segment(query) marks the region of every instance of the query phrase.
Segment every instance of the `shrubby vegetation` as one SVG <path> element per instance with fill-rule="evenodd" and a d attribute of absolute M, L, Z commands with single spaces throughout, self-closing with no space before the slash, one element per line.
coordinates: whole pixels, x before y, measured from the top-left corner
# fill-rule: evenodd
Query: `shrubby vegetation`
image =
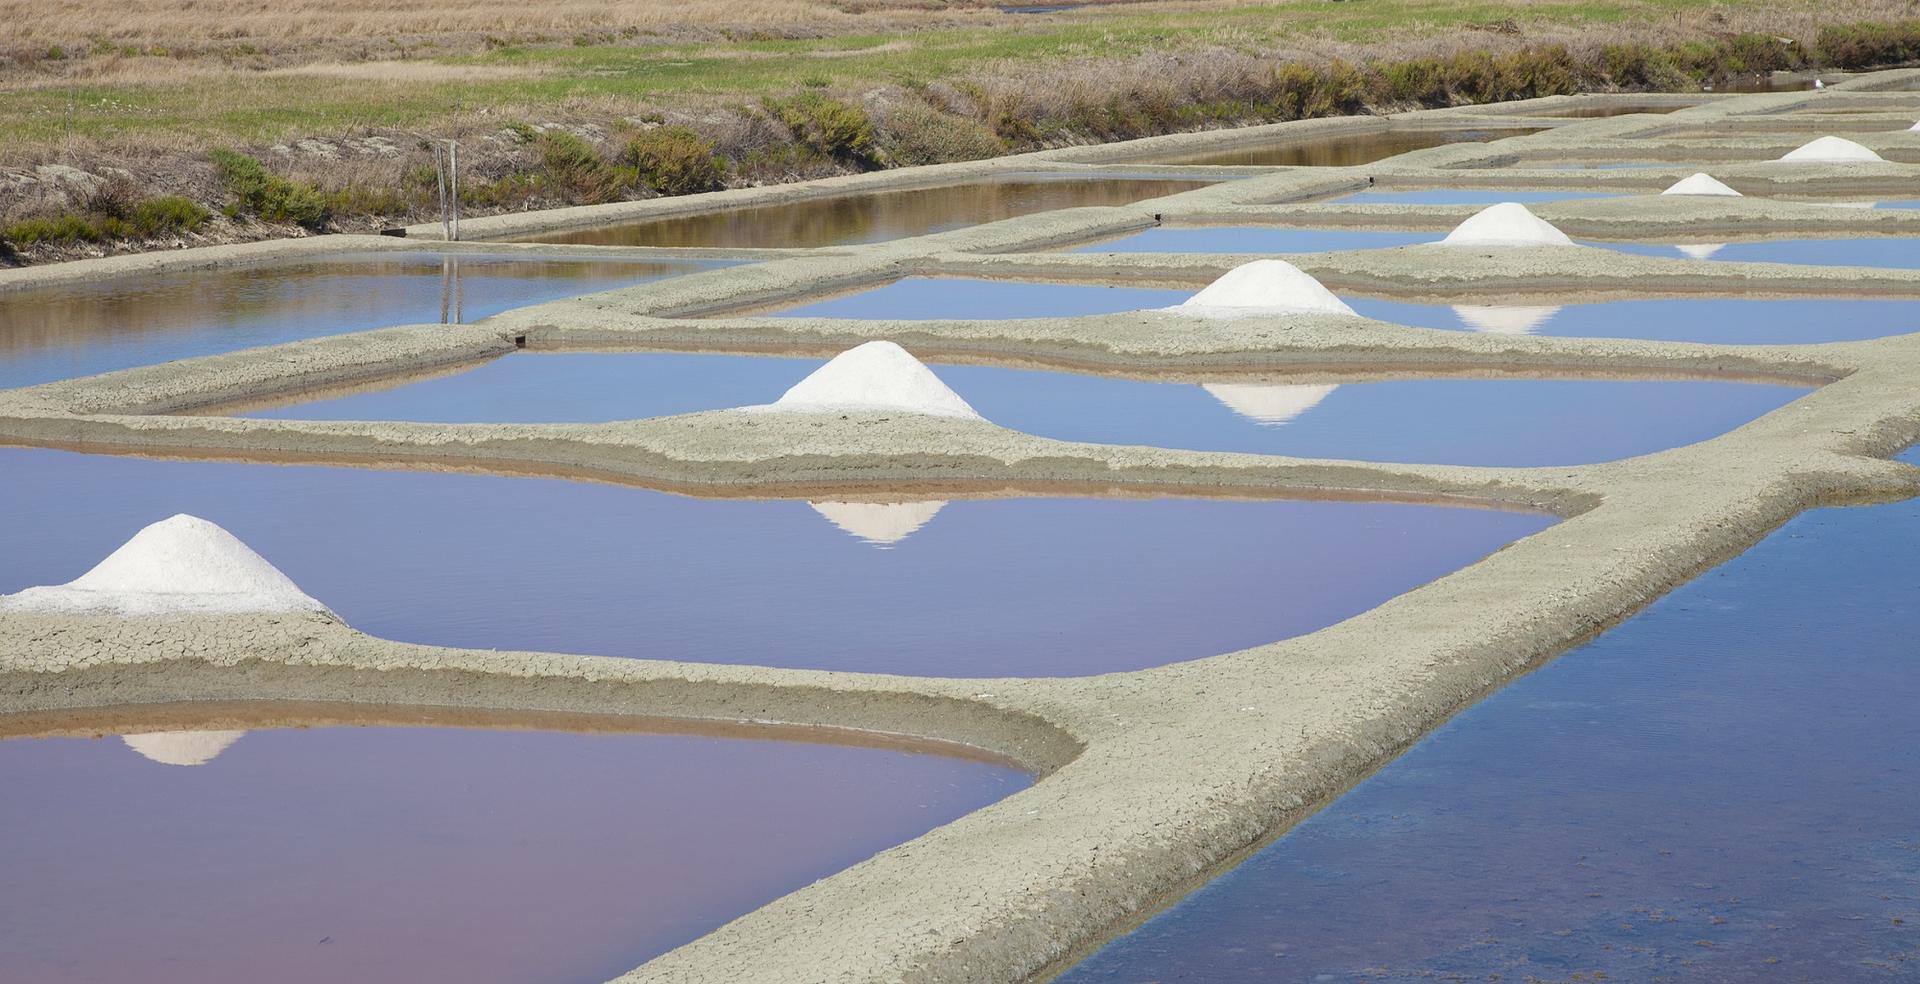
<path fill-rule="evenodd" d="M 1920 20 L 1826 26 L 1799 42 L 1764 33 L 1725 34 L 1674 43 L 1614 42 L 1573 49 L 1560 44 L 1482 48 L 1354 63 L 1335 58 L 1313 61 L 1267 57 L 1241 50 L 1150 52 L 1131 58 L 1035 59 L 928 81 L 911 79 L 850 96 L 823 73 L 800 80 L 797 92 L 761 96 L 692 114 L 654 112 L 586 123 L 533 125 L 489 120 L 486 131 L 462 133 L 460 198 L 469 214 L 703 192 L 735 184 L 767 183 L 879 168 L 971 160 L 1040 148 L 1295 119 L 1461 105 L 1588 91 L 1692 90 L 1732 78 L 1784 70 L 1857 70 L 1920 61 Z M 231 222 L 294 225 L 313 231 L 393 220 L 422 221 L 437 215 L 437 189 L 429 139 L 417 136 L 399 157 L 316 163 L 289 154 L 272 166 L 240 150 L 214 150 L 195 166 L 210 167 L 219 194 L 144 196 L 129 181 L 117 180 L 80 206 L 0 218 L 0 249 L 165 238 L 204 229 L 213 206 Z"/>
<path fill-rule="evenodd" d="M 310 184 L 296 183 L 271 172 L 257 159 L 229 149 L 215 149 L 210 155 L 222 183 L 234 200 L 225 208 L 229 219 L 254 216 L 269 222 L 296 224 L 313 231 L 324 230 L 332 214 L 332 206 L 327 197 Z"/>

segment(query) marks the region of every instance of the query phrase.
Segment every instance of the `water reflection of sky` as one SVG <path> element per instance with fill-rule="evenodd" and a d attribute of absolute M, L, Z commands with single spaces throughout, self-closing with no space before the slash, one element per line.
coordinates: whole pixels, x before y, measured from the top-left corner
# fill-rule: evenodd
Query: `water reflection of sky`
<path fill-rule="evenodd" d="M 1754 344 L 1835 341 L 1878 337 L 1920 330 L 1920 302 L 1909 300 L 1817 299 L 1756 300 L 1722 297 L 1608 301 L 1599 303 L 1510 305 L 1410 303 L 1349 295 L 1343 298 L 1362 316 L 1413 326 L 1495 333 L 1686 340 Z M 1190 298 L 1193 291 L 1046 283 L 1004 282 L 979 279 L 908 278 L 853 295 L 802 304 L 780 315 L 878 319 L 999 319 L 1107 314 L 1172 306 Z"/>
<path fill-rule="evenodd" d="M 1602 638 L 1515 682 L 1454 719 L 1300 827 L 1060 978 L 1063 982 L 1544 980 L 1869 982 L 1910 979 L 1920 957 L 1920 782 L 1919 666 L 1912 641 L 1920 634 L 1920 501 L 1814 512 L 1799 517 L 1745 555 L 1680 588 Z"/>
<path fill-rule="evenodd" d="M 219 981 L 333 982 L 607 980 L 751 909 L 1026 786 L 1027 776 L 1003 766 L 892 750 L 683 735 L 576 734 L 455 728 L 327 727 L 231 732 L 218 754 L 189 767 L 143 757 L 118 739 L 0 739 L 0 868 L 8 879 L 0 903 L 0 980 L 24 982 L 132 981 L 189 984 Z M 177 762 L 184 749 L 211 747 L 203 732 L 146 734 L 137 740 Z"/>
<path fill-rule="evenodd" d="M 901 518 L 869 517 L 874 528 L 849 534 L 864 518 L 798 501 L 699 500 L 619 486 L 487 476 L 133 459 L 39 450 L 0 450 L 0 504 L 35 521 L 0 526 L 0 593 L 71 580 L 149 523 L 183 511 L 222 525 L 355 627 L 383 637 L 477 648 L 522 649 L 940 675 L 1065 675 L 1144 667 L 1236 650 L 1315 629 L 1363 611 L 1549 524 L 1538 515 L 1398 504 L 1282 501 L 1055 499 L 954 500 L 890 549 L 877 544 Z"/>
<path fill-rule="evenodd" d="M 936 365 L 937 374 L 987 419 L 1017 430 L 1066 440 L 1374 460 L 1515 466 L 1584 463 L 1641 454 L 1711 438 L 1801 395 L 1799 388 L 1727 382 L 1542 379 L 1414 379 L 1340 385 L 1231 382 L 1163 383 L 983 366 Z M 446 422 L 592 422 L 649 417 L 770 402 L 821 364 L 820 360 L 653 353 L 514 354 L 462 373 L 254 415 L 300 419 L 395 419 Z"/>
<path fill-rule="evenodd" d="M 1003 179 L 931 188 L 844 195 L 643 222 L 588 228 L 529 237 L 533 242 L 633 246 L 810 247 L 877 242 L 963 228 L 977 224 L 1061 208 L 1122 205 L 1208 186 L 1212 181 L 1128 177 L 1091 179 L 1081 175 L 1015 175 Z"/>
<path fill-rule="evenodd" d="M 13 387 L 208 354 L 393 325 L 476 320 L 514 307 L 630 285 L 719 265 L 712 263 L 643 263 L 625 260 L 413 253 L 347 255 L 328 259 L 220 270 L 151 274 L 72 286 L 0 293 L 0 387 Z"/>

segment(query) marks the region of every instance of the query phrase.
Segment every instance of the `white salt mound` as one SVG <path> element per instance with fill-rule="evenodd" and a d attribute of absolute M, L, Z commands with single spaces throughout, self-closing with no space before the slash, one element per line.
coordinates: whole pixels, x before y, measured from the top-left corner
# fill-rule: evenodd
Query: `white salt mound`
<path fill-rule="evenodd" d="M 1920 132 L 1920 122 L 1916 122 L 1913 126 L 1909 128 L 1909 132 Z"/>
<path fill-rule="evenodd" d="M 1263 425 L 1274 426 L 1286 424 L 1320 403 L 1336 389 L 1336 385 L 1203 384 L 1203 389 L 1234 412 Z"/>
<path fill-rule="evenodd" d="M 982 420 L 978 413 L 925 366 L 897 344 L 887 341 L 872 341 L 843 352 L 791 388 L 774 404 L 742 409 L 763 412 L 822 413 L 861 412 L 901 412 Z"/>
<path fill-rule="evenodd" d="M 1740 193 L 1714 178 L 1704 173 L 1696 173 L 1672 185 L 1660 194 L 1665 195 L 1719 196 L 1741 197 Z"/>
<path fill-rule="evenodd" d="M 0 610 L 61 612 L 108 611 L 129 615 L 198 612 L 203 613 L 325 611 L 324 606 L 301 592 L 292 581 L 227 531 L 209 521 L 182 514 L 146 527 L 84 575 L 65 585 L 34 587 L 0 598 Z"/>
<path fill-rule="evenodd" d="M 1204 317 L 1238 316 L 1252 314 L 1324 314 L 1357 317 L 1356 312 L 1311 276 L 1286 261 L 1267 259 L 1254 261 L 1235 268 L 1183 303 L 1165 310 L 1179 314 Z"/>
<path fill-rule="evenodd" d="M 243 731 L 181 731 L 121 735 L 123 742 L 138 754 L 158 763 L 177 766 L 198 766 L 209 762 L 247 733 Z"/>
<path fill-rule="evenodd" d="M 885 547 L 901 541 L 931 520 L 948 502 L 940 500 L 896 503 L 867 503 L 826 501 L 809 503 L 811 508 L 842 530 L 863 541 Z"/>
<path fill-rule="evenodd" d="M 1557 305 L 1522 305 L 1502 306 L 1480 305 L 1452 305 L 1453 311 L 1467 326 L 1481 333 L 1508 335 L 1530 335 L 1542 324 L 1549 320 L 1562 309 Z"/>
<path fill-rule="evenodd" d="M 1522 204 L 1507 202 L 1488 207 L 1461 223 L 1440 242 L 1444 246 L 1524 246 L 1573 245 L 1572 240 L 1555 227 L 1534 215 Z"/>
<path fill-rule="evenodd" d="M 1823 136 L 1779 158 L 1783 162 L 1827 162 L 1831 163 L 1848 162 L 1875 162 L 1884 160 L 1876 152 L 1855 142 L 1835 136 Z"/>
<path fill-rule="evenodd" d="M 1722 243 L 1717 244 L 1676 244 L 1675 249 L 1688 258 L 1699 260 L 1705 260 L 1710 258 L 1728 244 Z"/>

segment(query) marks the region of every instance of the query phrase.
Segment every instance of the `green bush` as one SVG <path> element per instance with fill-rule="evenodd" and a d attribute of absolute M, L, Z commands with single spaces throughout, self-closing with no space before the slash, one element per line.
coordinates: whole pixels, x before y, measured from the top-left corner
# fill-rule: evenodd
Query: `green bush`
<path fill-rule="evenodd" d="M 4 238 L 19 247 L 30 247 L 41 244 L 70 244 L 78 242 L 97 242 L 104 238 L 103 233 L 84 217 L 69 213 L 50 218 L 36 218 L 23 220 L 14 224 L 6 229 Z"/>
<path fill-rule="evenodd" d="M 209 211 L 183 196 L 160 196 L 143 201 L 136 205 L 128 219 L 134 235 L 144 237 L 192 232 L 211 218 Z"/>
<path fill-rule="evenodd" d="M 725 162 L 716 156 L 714 144 L 689 128 L 681 126 L 663 126 L 644 131 L 631 138 L 621 153 L 620 163 L 635 170 L 640 181 L 660 195 L 678 195 L 709 191 L 720 187 L 726 172 Z"/>
<path fill-rule="evenodd" d="M 311 185 L 295 183 L 270 172 L 256 159 L 232 150 L 218 149 L 211 154 L 221 181 L 236 200 L 230 211 L 235 217 L 249 213 L 270 222 L 290 222 L 315 231 L 323 230 L 331 217 L 331 206 L 327 197 Z"/>
<path fill-rule="evenodd" d="M 1829 26 L 1821 29 L 1813 46 L 1815 59 L 1826 66 L 1841 69 L 1861 69 L 1920 60 L 1920 20 L 1891 23 L 1869 23 Z"/>
<path fill-rule="evenodd" d="M 872 167 L 880 162 L 872 121 L 865 109 L 810 91 L 789 100 L 770 99 L 764 105 L 790 132 L 797 142 L 819 154 L 844 163 Z"/>
<path fill-rule="evenodd" d="M 575 204 L 594 204 L 617 199 L 621 192 L 637 183 L 637 173 L 609 166 L 588 142 L 563 130 L 551 129 L 539 134 L 533 144 L 539 155 L 542 187 L 549 193 Z"/>

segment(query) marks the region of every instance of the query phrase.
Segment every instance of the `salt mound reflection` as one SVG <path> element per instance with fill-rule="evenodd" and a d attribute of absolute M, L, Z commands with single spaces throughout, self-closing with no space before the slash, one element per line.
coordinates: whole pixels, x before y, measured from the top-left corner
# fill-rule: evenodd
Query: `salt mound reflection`
<path fill-rule="evenodd" d="M 1337 388 L 1336 384 L 1314 385 L 1297 384 L 1287 385 L 1209 383 L 1201 386 L 1207 393 L 1236 413 L 1263 425 L 1274 426 L 1286 424 L 1320 403 Z"/>
<path fill-rule="evenodd" d="M 121 739 L 130 748 L 147 759 L 163 764 L 178 766 L 196 766 L 205 764 L 215 758 L 247 733 L 243 730 L 208 730 L 143 733 L 122 735 Z"/>
<path fill-rule="evenodd" d="M 1467 326 L 1476 332 L 1506 335 L 1529 335 L 1561 311 L 1560 305 L 1523 305 L 1519 306 L 1465 305 L 1452 305 L 1453 312 Z"/>
<path fill-rule="evenodd" d="M 868 543 L 887 547 L 902 540 L 926 524 L 948 503 L 944 500 L 897 503 L 872 503 L 825 501 L 807 503 L 812 509 L 844 531 Z"/>

